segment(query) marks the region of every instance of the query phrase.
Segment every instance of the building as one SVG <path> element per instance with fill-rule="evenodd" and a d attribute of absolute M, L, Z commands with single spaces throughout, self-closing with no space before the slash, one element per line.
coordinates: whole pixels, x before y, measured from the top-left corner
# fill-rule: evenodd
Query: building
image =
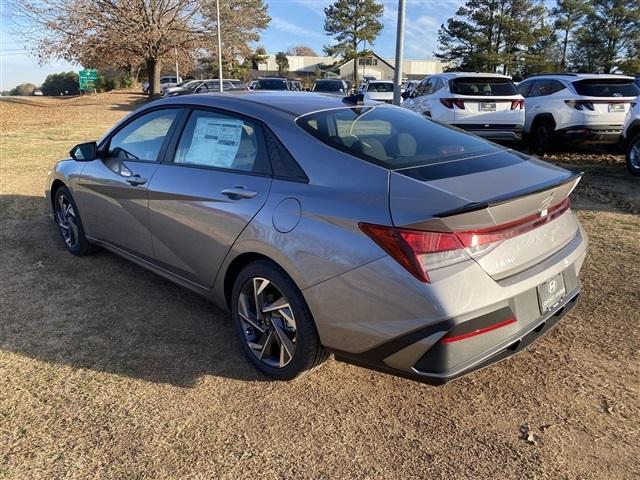
<path fill-rule="evenodd" d="M 393 80 L 395 59 L 386 59 L 373 52 L 370 56 L 344 61 L 337 57 L 319 56 L 304 56 L 286 55 L 289 63 L 288 77 L 305 78 L 311 76 L 337 78 L 353 82 L 353 64 L 357 59 L 358 65 L 358 79 L 367 77 L 382 80 Z M 443 63 L 437 59 L 426 59 L 424 60 L 403 60 L 403 78 L 410 79 L 420 79 L 427 75 L 443 72 Z M 278 76 L 278 68 L 275 54 L 269 54 L 265 62 L 258 64 L 257 76 Z"/>

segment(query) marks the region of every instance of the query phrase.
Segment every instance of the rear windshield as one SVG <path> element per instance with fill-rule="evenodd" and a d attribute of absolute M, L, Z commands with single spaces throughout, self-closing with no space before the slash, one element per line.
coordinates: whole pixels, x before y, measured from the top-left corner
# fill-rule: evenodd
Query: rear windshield
<path fill-rule="evenodd" d="M 633 80 L 625 79 L 589 79 L 572 82 L 578 95 L 596 97 L 635 97 L 640 95 L 640 89 L 634 84 Z"/>
<path fill-rule="evenodd" d="M 313 91 L 320 92 L 339 92 L 343 90 L 343 86 L 342 82 L 336 81 L 325 81 L 323 82 L 317 81 L 314 86 Z"/>
<path fill-rule="evenodd" d="M 386 93 L 393 92 L 393 84 L 391 83 L 383 83 L 371 82 L 368 84 L 367 91 L 370 92 L 377 92 Z"/>
<path fill-rule="evenodd" d="M 486 77 L 481 78 L 475 77 L 468 78 L 462 77 L 450 80 L 450 89 L 453 94 L 483 96 L 507 96 L 518 95 L 517 88 L 510 79 L 497 77 L 496 78 Z"/>
<path fill-rule="evenodd" d="M 343 151 L 361 159 L 389 169 L 396 169 L 421 165 L 430 165 L 472 157 L 480 154 L 500 151 L 501 147 L 475 136 L 470 135 L 454 128 L 437 123 L 423 116 L 406 109 L 391 107 L 355 107 L 327 110 L 308 114 L 297 119 L 296 123 L 310 134 L 331 147 Z"/>
<path fill-rule="evenodd" d="M 287 84 L 286 80 L 274 79 L 263 79 L 259 80 L 255 87 L 256 90 L 287 90 Z"/>

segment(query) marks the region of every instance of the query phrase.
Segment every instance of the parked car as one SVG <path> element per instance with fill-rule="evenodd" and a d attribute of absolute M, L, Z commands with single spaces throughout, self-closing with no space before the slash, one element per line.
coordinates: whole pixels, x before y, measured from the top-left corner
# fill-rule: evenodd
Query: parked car
<path fill-rule="evenodd" d="M 196 83 L 184 88 L 173 89 L 172 91 L 165 95 L 171 97 L 174 96 L 180 96 L 184 95 L 214 92 L 219 92 L 219 86 L 220 84 L 218 79 L 208 79 L 199 81 Z M 238 90 L 231 81 L 223 80 L 223 91 Z"/>
<path fill-rule="evenodd" d="M 33 95 L 36 96 L 43 96 L 43 94 L 42 90 L 38 89 L 36 89 L 33 91 Z"/>
<path fill-rule="evenodd" d="M 524 101 L 510 77 L 498 74 L 484 73 L 457 73 L 453 72 L 429 76 L 423 79 L 403 103 L 404 107 L 432 118 L 438 121 L 450 124 L 462 129 L 491 140 L 514 141 L 521 140 L 525 120 Z"/>
<path fill-rule="evenodd" d="M 289 84 L 287 79 L 281 78 L 260 78 L 254 86 L 253 90 L 289 90 Z"/>
<path fill-rule="evenodd" d="M 296 80 L 287 80 L 288 84 L 289 90 L 294 91 L 301 91 L 303 90 L 301 82 Z"/>
<path fill-rule="evenodd" d="M 160 76 L 160 91 L 161 95 L 167 88 L 176 87 L 182 80 L 181 78 L 174 76 Z M 149 94 L 150 90 L 150 86 L 148 81 L 144 81 L 142 84 L 142 90 L 144 94 Z"/>
<path fill-rule="evenodd" d="M 255 367 L 275 379 L 291 379 L 314 369 L 332 351 L 338 359 L 431 383 L 442 383 L 516 353 L 551 329 L 574 304 L 580 290 L 578 275 L 586 253 L 587 241 L 568 200 L 580 176 L 392 105 L 364 105 L 354 108 L 340 97 L 320 94 L 290 95 L 280 92 L 257 92 L 251 95 L 231 93 L 166 98 L 144 105 L 114 126 L 100 141 L 78 145 L 50 173 L 46 193 L 63 245 L 73 255 L 86 255 L 99 245 L 202 295 L 230 310 L 241 348 Z"/>
<path fill-rule="evenodd" d="M 621 135 L 621 143 L 626 154 L 626 162 L 629 172 L 635 175 L 640 175 L 640 97 L 631 103 L 631 107 L 626 116 Z"/>
<path fill-rule="evenodd" d="M 256 85 L 257 85 L 258 81 L 259 80 L 253 80 L 249 82 L 248 87 L 247 85 L 248 90 L 254 90 Z"/>
<path fill-rule="evenodd" d="M 375 101 L 389 103 L 393 103 L 393 91 L 394 85 L 392 81 L 388 80 L 370 80 L 363 86 L 362 93 L 364 96 L 364 101 Z"/>
<path fill-rule="evenodd" d="M 534 151 L 541 154 L 552 147 L 554 143 L 560 140 L 573 145 L 582 144 L 608 144 L 614 146 L 618 143 L 624 119 L 633 101 L 640 93 L 640 89 L 634 82 L 634 78 L 620 75 L 592 74 L 568 74 L 538 75 L 522 81 L 518 86 L 519 91 L 525 98 L 525 134 L 529 136 Z"/>
<path fill-rule="evenodd" d="M 162 93 L 163 96 L 167 96 L 174 92 L 179 91 L 183 91 L 186 89 L 192 90 L 191 89 L 202 82 L 202 80 L 190 79 L 191 80 L 186 80 L 180 83 L 176 86 L 165 89 Z"/>
<path fill-rule="evenodd" d="M 349 90 L 347 83 L 343 80 L 337 79 L 317 79 L 312 87 L 312 91 L 318 93 L 325 93 L 341 95 L 343 96 L 347 94 Z"/>

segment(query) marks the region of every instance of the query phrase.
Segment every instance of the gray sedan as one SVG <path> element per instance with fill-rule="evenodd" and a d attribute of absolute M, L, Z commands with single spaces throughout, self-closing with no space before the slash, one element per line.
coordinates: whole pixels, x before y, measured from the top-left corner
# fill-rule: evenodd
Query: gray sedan
<path fill-rule="evenodd" d="M 241 347 L 255 367 L 274 379 L 292 379 L 316 368 L 332 353 L 337 359 L 434 384 L 442 383 L 516 353 L 553 327 L 574 304 L 580 289 L 578 275 L 586 253 L 587 238 L 570 206 L 569 197 L 580 176 L 391 105 L 363 105 L 331 95 L 276 92 L 211 94 L 164 99 L 139 108 L 111 129 L 100 141 L 78 145 L 51 172 L 46 192 L 62 241 L 71 254 L 86 255 L 102 247 L 208 298 L 231 313 Z"/>

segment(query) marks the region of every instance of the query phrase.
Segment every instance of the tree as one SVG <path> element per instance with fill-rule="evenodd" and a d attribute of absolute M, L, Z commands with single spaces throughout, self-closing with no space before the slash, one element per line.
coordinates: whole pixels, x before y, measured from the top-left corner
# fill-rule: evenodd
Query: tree
<path fill-rule="evenodd" d="M 263 0 L 220 0 L 220 9 L 223 67 L 223 75 L 227 75 L 237 70 L 241 64 L 240 60 L 245 59 L 252 54 L 251 44 L 259 41 L 261 31 L 268 27 L 271 19 L 266 5 Z M 201 0 L 203 3 L 202 12 L 205 30 L 212 32 L 207 38 L 204 44 L 214 74 L 217 78 L 218 70 L 217 65 L 218 53 L 217 36 L 212 33 L 217 31 L 216 5 L 214 0 Z"/>
<path fill-rule="evenodd" d="M 635 49 L 640 41 L 640 10 L 636 0 L 591 0 L 592 7 L 585 16 L 584 20 L 575 37 L 574 46 L 571 53 L 571 59 L 573 68 L 579 71 L 614 73 L 620 71 L 624 65 L 634 64 Z"/>
<path fill-rule="evenodd" d="M 77 95 L 79 91 L 78 75 L 74 72 L 65 72 L 61 73 L 53 74 L 47 76 L 41 87 L 42 92 L 46 95 L 50 96 L 69 95 Z"/>
<path fill-rule="evenodd" d="M 312 56 L 314 57 L 319 55 L 311 48 L 305 45 L 296 45 L 296 46 L 289 48 L 286 53 L 287 55 L 298 56 Z"/>
<path fill-rule="evenodd" d="M 279 76 L 284 77 L 288 71 L 289 67 L 289 62 L 287 57 L 284 52 L 277 52 L 275 59 L 278 68 L 278 72 Z"/>
<path fill-rule="evenodd" d="M 561 59 L 560 64 L 563 70 L 567 63 L 567 56 L 569 40 L 576 29 L 580 24 L 585 16 L 591 9 L 591 5 L 583 0 L 558 0 L 556 6 L 551 10 L 551 14 L 555 21 L 554 26 L 561 34 Z"/>
<path fill-rule="evenodd" d="M 358 71 L 357 60 L 359 56 L 358 49 L 362 42 L 372 43 L 384 27 L 378 19 L 382 16 L 384 7 L 374 0 L 337 0 L 324 10 L 326 17 L 324 27 L 327 34 L 335 37 L 336 44 L 325 46 L 325 52 L 330 56 L 342 55 L 344 59 L 353 59 L 353 83 L 356 84 L 358 79 Z"/>
<path fill-rule="evenodd" d="M 549 37 L 552 33 L 550 26 L 545 22 L 546 10 L 542 3 L 532 0 L 468 0 L 457 11 L 455 16 L 442 25 L 439 31 L 439 50 L 435 56 L 450 64 L 450 69 L 458 70 L 495 72 L 499 69 L 506 74 L 521 71 L 527 63 L 535 62 L 541 46 L 536 50 L 535 46 L 543 39 Z"/>
<path fill-rule="evenodd" d="M 145 64 L 150 81 L 151 94 L 157 94 L 160 90 L 159 78 L 163 59 L 171 52 L 177 50 L 190 50 L 198 46 L 204 32 L 200 20 L 200 0 L 40 0 L 36 2 L 29 0 L 15 0 L 12 12 L 25 39 L 33 44 L 41 59 L 60 58 L 89 66 L 104 61 L 113 65 L 141 61 Z"/>
<path fill-rule="evenodd" d="M 13 88 L 9 93 L 9 95 L 16 96 L 29 96 L 33 94 L 37 87 L 33 84 L 29 83 L 23 83 Z"/>

